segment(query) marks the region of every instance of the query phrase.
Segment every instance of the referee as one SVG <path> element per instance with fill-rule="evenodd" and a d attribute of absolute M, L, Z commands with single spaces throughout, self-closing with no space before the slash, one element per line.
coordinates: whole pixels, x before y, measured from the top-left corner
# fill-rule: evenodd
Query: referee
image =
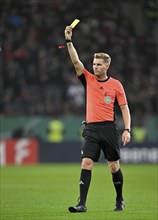
<path fill-rule="evenodd" d="M 91 172 L 93 167 L 93 163 L 98 161 L 102 150 L 106 159 L 107 159 L 109 168 L 111 172 L 112 176 L 113 183 L 116 191 L 116 205 L 114 211 L 124 211 L 125 206 L 122 193 L 123 183 L 123 175 L 121 171 L 119 161 L 120 157 L 119 136 L 115 123 L 115 115 L 114 110 L 116 101 L 119 104 L 122 114 L 124 125 L 124 130 L 122 136 L 122 141 L 125 146 L 130 140 L 130 133 L 131 119 L 129 110 L 124 90 L 122 84 L 117 80 L 107 75 L 107 71 L 110 65 L 111 59 L 109 55 L 105 53 L 95 53 L 93 61 L 93 68 L 94 74 L 92 74 L 85 69 L 84 66 L 80 60 L 72 42 L 72 29 L 70 25 L 65 28 L 65 38 L 69 54 L 76 71 L 77 78 L 80 79 L 84 86 L 86 94 L 86 120 L 83 132 L 84 141 L 81 150 L 81 156 L 82 160 L 80 180 L 80 198 L 79 202 L 76 206 L 72 206 L 67 209 L 72 213 L 77 212 L 87 212 L 86 204 L 86 200 L 91 180 Z"/>

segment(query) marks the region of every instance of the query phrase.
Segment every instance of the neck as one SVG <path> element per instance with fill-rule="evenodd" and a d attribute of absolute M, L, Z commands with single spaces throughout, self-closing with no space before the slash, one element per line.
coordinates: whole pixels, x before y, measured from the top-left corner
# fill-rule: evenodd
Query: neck
<path fill-rule="evenodd" d="M 102 76 L 96 76 L 97 80 L 103 81 L 107 79 L 109 77 L 106 75 Z"/>

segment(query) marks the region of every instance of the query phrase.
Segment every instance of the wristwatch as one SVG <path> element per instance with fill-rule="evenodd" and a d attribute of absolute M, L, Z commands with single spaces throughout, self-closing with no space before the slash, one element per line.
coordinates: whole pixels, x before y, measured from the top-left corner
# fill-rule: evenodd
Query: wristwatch
<path fill-rule="evenodd" d="M 127 132 L 131 133 L 131 129 L 127 129 L 129 128 L 125 129 L 123 130 L 125 131 L 129 131 Z"/>

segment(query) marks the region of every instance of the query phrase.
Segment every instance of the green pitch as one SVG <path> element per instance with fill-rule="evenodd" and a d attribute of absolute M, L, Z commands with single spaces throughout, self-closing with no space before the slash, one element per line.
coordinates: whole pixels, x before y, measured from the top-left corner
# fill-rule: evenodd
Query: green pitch
<path fill-rule="evenodd" d="M 124 198 L 126 202 L 126 207 L 124 212 L 113 212 L 115 201 L 115 191 L 111 179 L 111 175 L 106 165 L 100 164 L 95 164 L 92 176 L 92 179 L 87 202 L 88 213 L 69 213 L 67 210 L 67 206 L 76 205 L 79 189 L 78 182 L 79 184 L 80 164 L 51 164 L 47 165 L 30 166 L 14 167 L 1 167 L 1 205 L 0 218 L 2 220 L 157 220 L 158 210 L 158 203 L 157 199 L 158 187 L 158 180 L 157 165 L 122 165 L 122 169 L 124 174 Z"/>

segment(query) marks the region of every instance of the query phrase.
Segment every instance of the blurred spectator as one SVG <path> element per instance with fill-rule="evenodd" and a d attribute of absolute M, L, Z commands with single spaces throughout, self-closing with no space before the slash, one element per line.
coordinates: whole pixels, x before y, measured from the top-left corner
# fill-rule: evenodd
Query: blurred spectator
<path fill-rule="evenodd" d="M 133 125 L 132 132 L 132 140 L 137 143 L 142 143 L 147 140 L 147 129 L 145 127 L 137 125 L 135 125 L 134 127 Z"/>
<path fill-rule="evenodd" d="M 33 133 L 33 129 L 31 128 L 20 127 L 16 128 L 13 132 L 12 137 L 15 138 L 35 138 L 36 137 L 37 139 L 37 136 Z"/>
<path fill-rule="evenodd" d="M 85 103 L 85 99 L 83 98 L 85 98 L 83 85 L 81 84 L 79 80 L 78 81 L 75 77 L 71 79 L 71 81 L 68 86 L 66 93 L 67 100 L 67 104 L 69 107 L 71 111 L 72 109 L 72 113 L 76 115 L 80 115 L 84 108 Z"/>
<path fill-rule="evenodd" d="M 145 3 L 145 14 L 148 19 L 152 21 L 156 22 L 157 18 L 157 4 L 156 0 L 146 0 Z"/>
<path fill-rule="evenodd" d="M 62 142 L 64 138 L 65 128 L 64 124 L 57 118 L 53 118 L 49 123 L 47 129 L 48 137 L 48 141 L 52 143 L 58 143 Z"/>
<path fill-rule="evenodd" d="M 76 115 L 84 115 L 83 100 L 83 90 L 76 80 L 74 75 L 75 71 L 67 55 L 67 51 L 64 49 L 59 50 L 57 45 L 64 44 L 64 36 L 63 32 L 66 25 L 70 24 L 76 17 L 82 19 L 75 32 L 77 40 L 74 44 L 79 48 L 79 53 L 84 61 L 86 67 L 91 72 L 91 63 L 93 58 L 88 56 L 96 51 L 102 51 L 110 54 L 113 61 L 108 74 L 119 79 L 123 84 L 127 94 L 132 115 L 133 118 L 139 108 L 146 115 L 156 115 L 158 111 L 158 95 L 157 91 L 158 77 L 158 69 L 156 49 L 157 45 L 157 36 L 155 32 L 157 21 L 155 13 L 155 0 L 130 1 L 118 0 L 101 0 L 98 2 L 92 0 L 90 5 L 88 0 L 83 1 L 64 0 L 59 0 L 37 1 L 33 0 L 23 1 L 1 0 L 1 20 L 0 33 L 2 36 L 2 78 L 1 83 L 2 89 L 0 103 L 0 111 L 2 115 L 20 116 L 25 115 L 29 116 L 38 115 L 50 115 L 54 114 L 61 115 L 69 114 Z M 147 23 L 146 19 L 150 20 L 150 31 Z M 133 9 L 136 14 L 134 17 L 131 11 Z M 142 18 L 138 22 L 136 17 Z M 89 7 L 84 7 L 87 3 Z"/>

